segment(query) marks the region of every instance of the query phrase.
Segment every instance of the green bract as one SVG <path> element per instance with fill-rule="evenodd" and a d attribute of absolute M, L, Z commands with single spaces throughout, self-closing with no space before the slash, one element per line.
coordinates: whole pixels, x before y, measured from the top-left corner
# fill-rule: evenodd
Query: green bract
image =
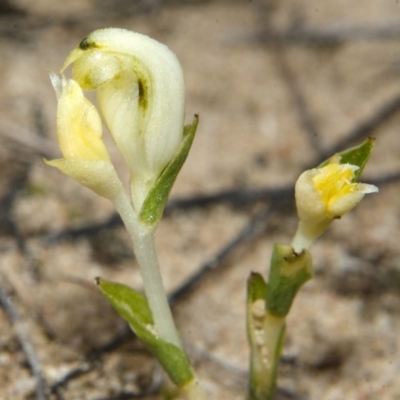
<path fill-rule="evenodd" d="M 138 218 L 146 225 L 154 225 L 158 223 L 161 217 L 171 189 L 177 176 L 181 169 L 187 157 L 194 139 L 198 124 L 198 116 L 196 115 L 192 124 L 185 126 L 184 130 L 183 139 L 180 147 L 174 157 L 161 173 L 144 202 Z"/>
<path fill-rule="evenodd" d="M 99 288 L 123 319 L 127 321 L 132 329 L 138 337 L 158 360 L 162 365 L 172 380 L 177 386 L 182 387 L 193 381 L 194 377 L 190 363 L 186 355 L 183 350 L 163 340 L 158 336 L 154 326 L 152 316 L 146 298 L 141 294 L 125 285 L 107 281 L 97 278 L 97 283 Z"/>
<path fill-rule="evenodd" d="M 359 145 L 346 150 L 337 154 L 339 157 L 339 164 L 350 164 L 359 167 L 355 172 L 353 182 L 357 182 L 359 179 L 370 157 L 375 144 L 375 139 L 369 138 Z M 319 168 L 323 167 L 329 164 L 332 157 L 320 164 L 318 167 Z"/>

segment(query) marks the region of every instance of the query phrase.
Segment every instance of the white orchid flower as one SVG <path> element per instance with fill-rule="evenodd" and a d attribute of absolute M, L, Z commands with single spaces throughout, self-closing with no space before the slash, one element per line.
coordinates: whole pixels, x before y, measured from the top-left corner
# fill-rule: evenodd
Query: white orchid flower
<path fill-rule="evenodd" d="M 139 212 L 143 203 L 158 177 L 177 152 L 182 142 L 184 117 L 184 81 L 182 69 L 175 55 L 164 45 L 146 36 L 122 29 L 111 28 L 94 31 L 81 42 L 79 46 L 70 53 L 63 66 L 62 70 L 73 64 L 73 77 L 83 90 L 96 90 L 100 111 L 121 153 L 131 172 L 131 194 L 136 211 Z"/>

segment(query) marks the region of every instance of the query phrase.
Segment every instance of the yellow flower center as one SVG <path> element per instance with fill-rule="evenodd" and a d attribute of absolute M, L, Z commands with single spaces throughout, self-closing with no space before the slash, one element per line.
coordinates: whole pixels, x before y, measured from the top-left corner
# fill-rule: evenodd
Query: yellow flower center
<path fill-rule="evenodd" d="M 319 192 L 321 199 L 325 205 L 325 210 L 328 211 L 334 203 L 336 203 L 339 199 L 352 193 L 357 192 L 358 188 L 358 183 L 352 183 L 354 176 L 354 172 L 359 168 L 349 164 L 341 164 L 333 163 L 319 169 L 319 173 L 313 179 L 315 189 Z"/>

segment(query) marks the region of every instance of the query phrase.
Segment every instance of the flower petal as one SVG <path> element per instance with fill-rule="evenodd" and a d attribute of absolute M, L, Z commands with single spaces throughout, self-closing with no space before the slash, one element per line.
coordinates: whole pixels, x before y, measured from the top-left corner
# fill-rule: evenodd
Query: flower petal
<path fill-rule="evenodd" d="M 95 108 L 90 101 L 85 98 L 81 89 L 77 82 L 73 80 L 69 80 L 65 84 L 60 95 L 59 100 L 57 114 L 57 132 L 60 149 L 66 159 L 71 158 L 75 158 L 110 161 L 108 153 L 102 139 L 102 127 L 100 118 Z"/>
<path fill-rule="evenodd" d="M 111 199 L 122 189 L 122 185 L 118 177 L 112 164 L 101 160 L 73 159 L 56 159 L 54 160 L 45 160 L 46 164 L 57 168 L 62 172 L 78 182 L 92 190 L 101 196 Z"/>

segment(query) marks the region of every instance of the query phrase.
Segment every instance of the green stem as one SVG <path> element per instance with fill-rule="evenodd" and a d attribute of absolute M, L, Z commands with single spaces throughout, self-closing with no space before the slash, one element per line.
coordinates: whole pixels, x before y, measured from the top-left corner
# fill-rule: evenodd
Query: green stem
<path fill-rule="evenodd" d="M 158 335 L 163 340 L 174 345 L 183 351 L 183 347 L 174 323 L 168 300 L 163 284 L 154 243 L 154 229 L 146 226 L 140 222 L 134 209 L 122 187 L 112 200 L 125 225 L 126 228 L 132 239 L 134 252 L 138 263 L 143 281 L 146 298 L 153 317 L 154 325 Z M 186 399 L 191 400 L 206 400 L 206 395 L 192 371 L 194 378 L 191 382 L 180 388 Z"/>
<path fill-rule="evenodd" d="M 133 208 L 125 193 L 122 188 L 112 200 L 125 225 L 126 228 L 132 239 L 134 251 L 140 270 L 143 281 L 145 294 L 151 311 L 156 331 L 160 338 L 182 349 L 182 345 L 173 320 L 166 293 L 163 284 L 154 243 L 154 230 L 144 225 L 139 221 Z"/>
<path fill-rule="evenodd" d="M 277 368 L 278 368 L 285 328 L 285 318 L 274 316 L 266 310 L 260 315 L 258 311 L 261 300 L 257 300 L 253 305 L 253 311 L 248 319 L 249 323 L 248 329 L 251 355 L 250 358 L 250 372 L 249 393 L 248 400 L 272 400 L 275 390 L 276 384 Z"/>

